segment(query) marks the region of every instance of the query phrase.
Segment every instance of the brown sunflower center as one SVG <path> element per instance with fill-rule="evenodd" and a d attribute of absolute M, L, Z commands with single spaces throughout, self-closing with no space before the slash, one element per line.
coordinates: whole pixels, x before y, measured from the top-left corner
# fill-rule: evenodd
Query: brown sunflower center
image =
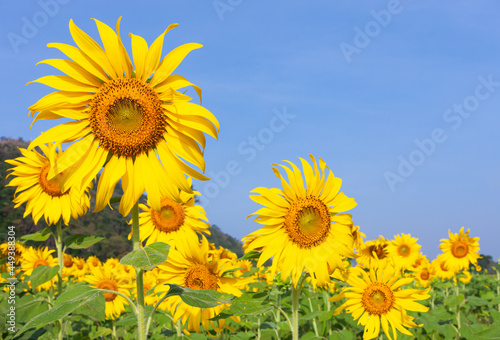
<path fill-rule="evenodd" d="M 73 261 L 71 257 L 67 256 L 69 257 L 65 257 L 64 260 L 64 266 L 67 268 L 71 267 L 73 265 Z"/>
<path fill-rule="evenodd" d="M 99 264 L 99 260 L 97 258 L 93 258 L 91 262 L 91 264 L 93 267 L 97 267 Z"/>
<path fill-rule="evenodd" d="M 219 288 L 218 283 L 218 279 L 216 275 L 212 273 L 206 265 L 200 264 L 192 267 L 188 269 L 184 276 L 184 283 L 186 287 L 199 290 L 205 290 L 209 289 L 212 290 L 216 290 Z"/>
<path fill-rule="evenodd" d="M 372 315 L 380 315 L 385 314 L 393 308 L 395 300 L 394 294 L 391 288 L 387 284 L 378 282 L 373 282 L 365 289 L 362 295 L 361 302 L 365 310 Z"/>
<path fill-rule="evenodd" d="M 34 262 L 33 267 L 33 269 L 38 268 L 36 267 L 41 266 L 43 265 L 48 266 L 50 265 L 48 261 L 44 259 L 38 259 Z"/>
<path fill-rule="evenodd" d="M 100 283 L 99 283 L 97 287 L 97 288 L 101 289 L 117 291 L 118 288 L 115 282 L 109 281 L 104 281 Z M 113 301 L 116 297 L 117 295 L 113 293 L 103 293 L 104 297 L 105 297 L 105 301 L 110 302 L 108 301 Z"/>
<path fill-rule="evenodd" d="M 185 218 L 185 214 L 184 209 L 182 205 L 167 198 L 163 198 L 161 204 L 161 212 L 156 212 L 152 207 L 151 212 L 151 218 L 152 222 L 156 229 L 166 233 L 173 232 L 179 230 L 183 226 Z"/>
<path fill-rule="evenodd" d="M 58 197 L 63 195 L 66 193 L 62 193 L 60 189 L 59 181 L 61 177 L 61 174 L 57 175 L 53 178 L 49 180 L 47 178 L 48 173 L 50 170 L 50 163 L 43 164 L 43 166 L 39 174 L 38 179 L 39 184 L 43 191 L 50 196 L 54 197 Z"/>
<path fill-rule="evenodd" d="M 440 263 L 440 267 L 442 271 L 448 271 L 448 269 L 444 261 Z"/>
<path fill-rule="evenodd" d="M 407 257 L 410 255 L 410 249 L 407 245 L 403 244 L 398 247 L 398 253 L 400 256 Z"/>
<path fill-rule="evenodd" d="M 430 275 L 428 270 L 424 269 L 425 270 L 422 270 L 420 274 L 420 278 L 423 280 L 429 280 Z"/>
<path fill-rule="evenodd" d="M 330 213 L 327 206 L 318 198 L 311 196 L 299 198 L 292 203 L 285 217 L 284 227 L 291 241 L 301 248 L 309 248 L 317 246 L 325 241 L 329 233 L 331 225 Z"/>
<path fill-rule="evenodd" d="M 89 105 L 89 123 L 95 137 L 105 149 L 119 156 L 134 156 L 146 151 L 153 150 L 165 132 L 166 120 L 158 95 L 150 86 L 135 79 L 128 78 L 126 79 L 115 79 L 106 81 L 97 92 Z"/>
<path fill-rule="evenodd" d="M 77 262 L 77 266 L 78 270 L 82 270 L 84 267 L 84 266 L 83 262 L 79 262 L 78 264 Z"/>
<path fill-rule="evenodd" d="M 465 242 L 461 241 L 460 241 L 453 243 L 451 250 L 453 256 L 457 258 L 461 258 L 465 257 L 468 253 L 468 246 Z"/>
<path fill-rule="evenodd" d="M 387 257 L 386 248 L 388 246 L 384 245 L 372 245 L 368 247 L 369 252 L 369 256 L 370 255 L 375 258 L 374 253 L 379 260 L 386 258 L 384 257 Z"/>

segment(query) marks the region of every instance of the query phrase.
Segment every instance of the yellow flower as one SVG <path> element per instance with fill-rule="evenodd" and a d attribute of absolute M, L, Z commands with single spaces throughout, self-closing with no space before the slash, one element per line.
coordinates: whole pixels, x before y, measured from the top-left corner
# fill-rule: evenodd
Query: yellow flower
<path fill-rule="evenodd" d="M 342 257 L 355 257 L 353 245 L 354 241 L 351 230 L 352 225 L 352 215 L 339 213 L 355 208 L 356 202 L 339 191 L 342 180 L 334 176 L 320 157 L 318 163 L 314 157 L 310 155 L 313 165 L 300 158 L 304 172 L 305 184 L 301 172 L 297 166 L 290 162 L 291 169 L 283 165 L 279 165 L 287 172 L 288 182 L 282 177 L 277 167 L 273 167 L 274 174 L 281 180 L 283 189 L 258 187 L 251 192 L 261 195 L 251 195 L 250 199 L 265 206 L 249 216 L 256 215 L 255 221 L 265 226 L 246 237 L 258 236 L 248 246 L 246 251 L 264 249 L 256 265 L 260 266 L 273 256 L 271 271 L 275 273 L 280 272 L 283 281 L 291 274 L 292 281 L 295 287 L 304 270 L 315 277 L 320 286 L 330 281 L 329 268 L 342 267 Z"/>
<path fill-rule="evenodd" d="M 390 241 L 387 247 L 387 251 L 389 256 L 393 257 L 398 266 L 404 269 L 410 269 L 415 262 L 419 257 L 419 251 L 421 246 L 417 244 L 418 239 L 410 236 L 412 235 L 400 234 L 395 236 L 395 240 Z"/>
<path fill-rule="evenodd" d="M 95 256 L 92 255 L 87 258 L 86 262 L 90 269 L 92 267 L 97 267 L 101 265 L 102 264 L 100 260 Z"/>
<path fill-rule="evenodd" d="M 436 259 L 431 262 L 431 266 L 433 267 L 436 274 L 436 277 L 438 277 L 442 279 L 450 279 L 455 277 L 455 272 L 449 269 L 448 264 L 448 263 L 442 255 L 444 254 L 440 254 Z"/>
<path fill-rule="evenodd" d="M 195 205 L 194 194 L 190 194 L 180 191 L 180 203 L 165 197 L 161 199 L 161 209 L 159 212 L 140 203 L 139 207 L 144 211 L 139 214 L 139 224 L 140 238 L 141 242 L 146 241 L 146 245 L 157 242 L 161 242 L 169 244 L 175 244 L 176 240 L 180 238 L 186 238 L 194 242 L 199 242 L 198 234 L 205 233 L 210 235 L 208 220 L 202 206 Z M 130 232 L 129 240 L 133 234 Z M 191 184 L 191 178 L 187 181 Z"/>
<path fill-rule="evenodd" d="M 198 290 L 213 290 L 238 296 L 242 294 L 241 289 L 251 280 L 234 278 L 222 275 L 232 266 L 225 265 L 232 260 L 226 259 L 219 260 L 216 256 L 209 260 L 209 248 L 207 239 L 202 237 L 201 244 L 186 243 L 186 240 L 180 240 L 174 249 L 170 249 L 168 260 L 163 264 L 159 266 L 158 285 L 155 291 L 160 292 L 168 290 L 168 286 L 163 284 L 170 283 Z M 209 320 L 225 309 L 230 305 L 219 305 L 215 307 L 202 309 L 185 304 L 178 295 L 166 299 L 160 308 L 169 310 L 173 316 L 174 322 L 180 319 L 186 331 L 202 333 L 201 325 L 206 333 L 212 329 L 216 332 L 222 332 L 224 327 L 229 328 L 223 319 L 216 321 Z M 239 317 L 230 317 L 235 321 L 239 322 Z"/>
<path fill-rule="evenodd" d="M 416 268 L 413 274 L 413 276 L 421 286 L 425 288 L 429 286 L 431 281 L 435 276 L 436 278 L 435 270 L 434 266 L 430 266 L 432 265 L 428 262 L 421 265 Z"/>
<path fill-rule="evenodd" d="M 389 264 L 383 268 L 370 269 L 369 273 L 356 267 L 352 271 L 357 271 L 357 275 L 349 275 L 347 282 L 350 286 L 343 289 L 341 294 L 334 297 L 329 301 L 336 301 L 342 298 L 348 298 L 346 302 L 335 310 L 334 315 L 338 315 L 345 308 L 355 320 L 359 319 L 358 324 L 365 325 L 363 339 L 372 339 L 378 336 L 381 328 L 389 339 L 392 339 L 389 330 L 390 324 L 395 340 L 397 336 L 397 330 L 404 334 L 414 336 L 405 328 L 411 328 L 419 326 L 413 322 L 414 318 L 408 315 L 407 311 L 427 312 L 428 308 L 414 301 L 430 298 L 429 289 L 422 290 L 416 289 L 401 289 L 401 287 L 413 282 L 413 278 L 400 278 L 399 271 L 395 269 Z"/>
<path fill-rule="evenodd" d="M 0 245 L 0 252 L 2 256 L 2 258 L 8 259 L 10 253 L 14 252 L 15 263 L 16 265 L 20 263 L 22 254 L 25 250 L 25 247 L 20 243 L 16 242 L 15 241 L 14 244 L 7 242 Z"/>
<path fill-rule="evenodd" d="M 441 243 L 440 248 L 443 252 L 442 256 L 448 267 L 452 271 L 457 272 L 463 269 L 468 269 L 470 264 L 471 263 L 477 267 L 477 259 L 480 257 L 479 252 L 479 237 L 469 237 L 470 230 L 468 229 L 464 234 L 464 226 L 460 230 L 459 234 L 453 234 L 449 229 L 449 239 L 441 239 Z"/>
<path fill-rule="evenodd" d="M 51 250 L 47 247 L 40 247 L 37 249 L 30 247 L 23 252 L 21 260 L 21 269 L 26 276 L 31 276 L 35 268 L 42 265 L 47 266 L 53 267 L 58 265 L 58 259 L 53 257 L 51 253 L 55 252 L 55 250 Z M 56 282 L 56 278 L 48 281 L 37 287 L 37 290 L 48 290 L 54 286 L 54 282 Z"/>
<path fill-rule="evenodd" d="M 72 274 L 78 281 L 82 281 L 85 276 L 85 275 L 89 273 L 89 268 L 84 259 L 77 257 L 73 257 L 73 263 Z"/>
<path fill-rule="evenodd" d="M 56 148 L 56 144 L 50 142 L 48 145 L 42 144 L 38 145 L 44 154 L 40 154 L 35 150 L 30 151 L 21 148 L 19 149 L 23 155 L 13 160 L 6 160 L 7 163 L 16 166 L 8 170 L 12 171 L 8 176 L 13 175 L 14 177 L 7 186 L 17 186 L 16 195 L 13 202 L 16 203 L 15 208 L 19 207 L 23 203 L 27 202 L 24 217 L 31 213 L 35 224 L 36 224 L 43 215 L 47 224 L 50 225 L 57 223 L 61 218 L 67 226 L 71 216 L 75 219 L 85 214 L 90 206 L 90 198 L 88 194 L 88 189 L 92 184 L 91 182 L 87 183 L 83 190 L 75 186 L 68 186 L 62 191 L 60 185 L 61 173 L 56 174 L 56 176 L 51 177 L 47 176 L 51 168 L 62 156 L 62 152 Z"/>
<path fill-rule="evenodd" d="M 463 273 L 465 277 L 460 277 L 459 280 L 464 284 L 465 284 L 469 283 L 472 279 L 472 274 L 467 270 L 465 270 L 461 273 Z"/>
<path fill-rule="evenodd" d="M 359 249 L 361 245 L 364 241 L 364 238 L 366 238 L 366 235 L 362 232 L 360 231 L 360 227 L 358 226 L 354 226 L 351 228 L 351 232 L 353 236 L 354 240 L 354 247 L 357 249 Z"/>
<path fill-rule="evenodd" d="M 390 259 L 389 253 L 387 248 L 390 242 L 382 236 L 378 236 L 380 237 L 375 240 L 371 240 L 361 243 L 358 252 L 358 258 L 356 258 L 356 262 L 363 266 L 365 268 L 369 268 L 382 267 L 386 265 Z"/>
<path fill-rule="evenodd" d="M 63 266 L 64 264 L 63 271 L 63 279 L 66 280 L 70 277 L 69 276 L 73 275 L 74 265 L 73 267 L 74 262 L 73 261 L 73 257 L 69 254 L 64 254 L 64 259 Z"/>
<path fill-rule="evenodd" d="M 129 290 L 131 286 L 123 283 L 109 267 L 101 266 L 99 267 L 91 267 L 89 275 L 85 276 L 84 280 L 88 282 L 96 288 L 114 291 L 121 293 L 127 296 L 131 296 Z M 114 319 L 122 314 L 125 310 L 124 304 L 128 305 L 128 301 L 122 296 L 114 293 L 107 292 L 103 294 L 105 298 L 105 313 L 106 319 Z"/>
<path fill-rule="evenodd" d="M 153 207 L 158 213 L 161 209 L 161 197 L 168 197 L 175 201 L 179 200 L 179 189 L 192 193 L 184 174 L 203 180 L 208 179 L 183 161 L 187 161 L 204 171 L 203 151 L 205 144 L 205 133 L 217 139 L 219 125 L 217 120 L 207 109 L 190 102 L 192 98 L 176 90 L 192 85 L 201 97 L 201 90 L 183 77 L 172 73 L 188 53 L 203 46 L 195 43 L 184 44 L 176 48 L 161 59 L 164 35 L 178 24 L 171 24 L 149 47 L 142 37 L 130 33 L 134 66 L 120 38 L 119 19 L 115 31 L 100 21 L 95 20 L 104 49 L 70 20 L 69 29 L 77 47 L 60 43 L 52 43 L 47 46 L 56 48 L 71 59 L 50 59 L 41 61 L 58 69 L 67 75 L 46 76 L 34 81 L 50 86 L 58 90 L 43 97 L 29 108 L 32 115 L 37 114 L 35 120 L 65 118 L 73 120 L 59 125 L 45 132 L 30 144 L 30 149 L 52 140 L 61 143 L 72 143 L 48 173 L 49 181 L 63 171 L 61 185 L 63 193 L 74 184 L 81 183 L 84 187 L 93 180 L 104 166 L 98 185 L 95 211 L 100 211 L 107 205 L 117 183 L 121 179 L 124 192 L 119 209 L 120 213 L 126 216 L 145 190 Z"/>

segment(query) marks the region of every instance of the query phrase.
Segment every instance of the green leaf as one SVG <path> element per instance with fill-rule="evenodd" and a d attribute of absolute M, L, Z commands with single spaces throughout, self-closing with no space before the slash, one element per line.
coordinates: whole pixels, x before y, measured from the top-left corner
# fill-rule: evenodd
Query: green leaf
<path fill-rule="evenodd" d="M 473 296 L 468 296 L 466 300 L 466 303 L 471 305 L 474 306 L 486 306 L 488 303 L 489 302 L 485 299 L 479 297 Z"/>
<path fill-rule="evenodd" d="M 198 290 L 180 286 L 179 285 L 166 283 L 170 288 L 167 294 L 168 297 L 176 295 L 179 295 L 184 302 L 189 305 L 194 307 L 203 308 L 209 308 L 214 307 L 221 304 L 229 304 L 235 297 L 230 294 L 222 293 L 212 290 Z"/>
<path fill-rule="evenodd" d="M 141 249 L 137 249 L 124 256 L 120 261 L 121 264 L 130 265 L 134 266 L 134 267 L 146 270 L 151 270 L 156 267 L 156 266 L 165 262 L 168 256 L 170 245 L 162 242 L 157 242 L 152 244 Z"/>
<path fill-rule="evenodd" d="M 69 236 L 65 241 L 65 245 L 67 248 L 78 249 L 84 249 L 88 248 L 93 245 L 105 238 L 101 237 L 98 237 L 89 235 L 81 234 L 76 234 Z"/>
<path fill-rule="evenodd" d="M 112 330 L 108 328 L 102 327 L 101 327 L 94 333 L 89 334 L 90 339 L 97 339 L 97 338 L 106 336 L 112 334 Z"/>
<path fill-rule="evenodd" d="M 96 299 L 93 301 L 89 302 L 89 304 L 82 308 L 76 308 L 72 313 L 85 315 L 90 317 L 99 321 L 103 321 L 105 318 L 104 310 L 105 306 L 105 300 L 104 295 L 100 294 L 101 298 Z M 81 285 L 67 290 L 57 298 L 54 305 L 56 306 L 73 301 L 73 300 L 96 293 L 95 288 L 87 285 Z"/>
<path fill-rule="evenodd" d="M 52 309 L 47 310 L 47 311 L 36 316 L 25 324 L 18 334 L 22 333 L 31 328 L 41 327 L 55 321 L 60 319 L 77 310 L 86 309 L 91 310 L 95 313 L 100 312 L 95 309 L 95 302 L 102 299 L 102 311 L 104 308 L 104 304 L 105 300 L 102 294 L 94 290 L 83 294 L 74 298 L 58 304 L 57 300 Z"/>
<path fill-rule="evenodd" d="M 40 266 L 39 266 L 34 269 L 30 278 L 31 284 L 33 289 L 34 289 L 40 285 L 50 280 L 56 276 L 59 270 L 59 264 L 54 267 L 53 267 L 42 265 Z"/>
<path fill-rule="evenodd" d="M 21 323 L 25 323 L 37 315 L 42 313 L 47 310 L 49 305 L 42 299 L 42 300 L 36 298 L 30 294 L 29 295 L 25 295 L 19 298 L 19 299 L 16 303 L 16 309 L 17 321 Z"/>
<path fill-rule="evenodd" d="M 274 307 L 269 301 L 267 293 L 257 292 L 259 293 L 245 293 L 239 297 L 235 298 L 231 303 L 231 306 L 229 310 L 225 310 L 221 313 L 210 320 L 226 319 L 231 316 L 255 315 L 259 315 L 267 312 L 273 309 Z"/>
<path fill-rule="evenodd" d="M 261 253 L 261 252 L 254 250 L 252 250 L 240 258 L 238 258 L 238 262 L 240 260 L 254 259 L 258 259 L 260 257 Z"/>
<path fill-rule="evenodd" d="M 48 228 L 44 228 L 44 229 L 35 233 L 22 236 L 21 235 L 21 239 L 34 241 L 41 242 L 45 241 L 50 237 L 51 233 L 49 229 Z"/>

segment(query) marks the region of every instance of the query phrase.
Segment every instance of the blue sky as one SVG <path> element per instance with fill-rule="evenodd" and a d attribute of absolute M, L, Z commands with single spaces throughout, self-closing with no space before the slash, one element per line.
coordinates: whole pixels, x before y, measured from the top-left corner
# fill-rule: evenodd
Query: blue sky
<path fill-rule="evenodd" d="M 210 221 L 238 239 L 260 227 L 245 217 L 259 208 L 248 197 L 249 191 L 259 186 L 279 187 L 279 181 L 272 172 L 271 164 L 312 154 L 323 158 L 337 176 L 343 179 L 342 191 L 359 204 L 351 211 L 354 221 L 370 239 L 383 234 L 387 239 L 404 232 L 418 238 L 424 254 L 432 258 L 438 254 L 440 239 L 464 226 L 480 237 L 481 253 L 499 257 L 498 239 L 500 235 L 498 221 L 500 181 L 499 119 L 500 97 L 500 4 L 492 0 L 479 2 L 463 1 L 321 1 L 307 2 L 228 0 L 206 1 L 126 1 L 30 0 L 25 1 L 3 1 L 0 5 L 0 59 L 2 63 L 2 102 L 0 135 L 29 140 L 55 125 L 55 121 L 36 122 L 31 130 L 27 107 L 52 90 L 42 85 L 25 83 L 55 72 L 49 65 L 34 65 L 42 59 L 65 57 L 56 50 L 45 47 L 50 42 L 73 43 L 67 26 L 70 19 L 98 40 L 97 30 L 91 18 L 96 18 L 113 27 L 118 17 L 123 16 L 121 30 L 125 45 L 130 48 L 129 32 L 143 36 L 150 43 L 170 24 L 176 22 L 181 25 L 166 35 L 164 53 L 183 43 L 198 42 L 205 46 L 191 53 L 176 71 L 203 88 L 203 105 L 216 115 L 221 124 L 219 140 L 208 140 L 205 154 L 207 174 L 213 178 L 209 183 L 195 182 Z"/>

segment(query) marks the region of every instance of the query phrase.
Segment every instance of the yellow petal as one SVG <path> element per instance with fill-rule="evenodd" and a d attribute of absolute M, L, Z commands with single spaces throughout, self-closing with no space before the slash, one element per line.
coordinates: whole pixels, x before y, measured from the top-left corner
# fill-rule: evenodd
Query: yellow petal
<path fill-rule="evenodd" d="M 140 36 L 135 35 L 129 32 L 129 37 L 131 38 L 132 54 L 135 67 L 136 78 L 142 81 L 144 71 L 146 56 L 148 50 L 148 46 L 146 41 Z"/>
<path fill-rule="evenodd" d="M 38 62 L 37 65 L 42 63 L 50 65 L 63 72 L 75 80 L 88 85 L 92 85 L 98 88 L 101 84 L 96 77 L 86 70 L 81 66 L 77 63 L 71 60 L 59 59 L 49 59 Z"/>
<path fill-rule="evenodd" d="M 156 71 L 161 58 L 161 54 L 163 45 L 164 35 L 169 31 L 174 28 L 178 26 L 178 24 L 171 24 L 152 44 L 148 50 L 146 56 L 145 60 L 144 69 L 143 80 L 147 80 L 152 73 Z"/>
<path fill-rule="evenodd" d="M 71 18 L 69 25 L 70 33 L 78 47 L 86 54 L 91 58 L 106 72 L 108 76 L 115 79 L 117 75 L 111 63 L 103 49 L 88 35 L 75 24 Z"/>
<path fill-rule="evenodd" d="M 30 150 L 39 145 L 46 143 L 50 143 L 54 141 L 57 141 L 61 143 L 67 142 L 71 142 L 84 136 L 91 131 L 88 127 L 88 121 L 73 121 L 56 126 L 41 134 L 41 135 L 31 142 L 28 148 Z"/>
<path fill-rule="evenodd" d="M 120 45 L 120 41 L 115 33 L 112 28 L 105 24 L 94 18 L 93 19 L 95 22 L 99 32 L 104 48 L 106 54 L 108 59 L 111 63 L 118 77 L 123 77 L 123 72 L 128 69 L 126 58 Z"/>
<path fill-rule="evenodd" d="M 153 76 L 151 80 L 151 86 L 155 86 L 161 83 L 171 75 L 172 73 L 189 53 L 194 50 L 202 47 L 203 45 L 196 43 L 188 43 L 177 47 L 168 53 L 161 62 L 158 68 Z"/>

